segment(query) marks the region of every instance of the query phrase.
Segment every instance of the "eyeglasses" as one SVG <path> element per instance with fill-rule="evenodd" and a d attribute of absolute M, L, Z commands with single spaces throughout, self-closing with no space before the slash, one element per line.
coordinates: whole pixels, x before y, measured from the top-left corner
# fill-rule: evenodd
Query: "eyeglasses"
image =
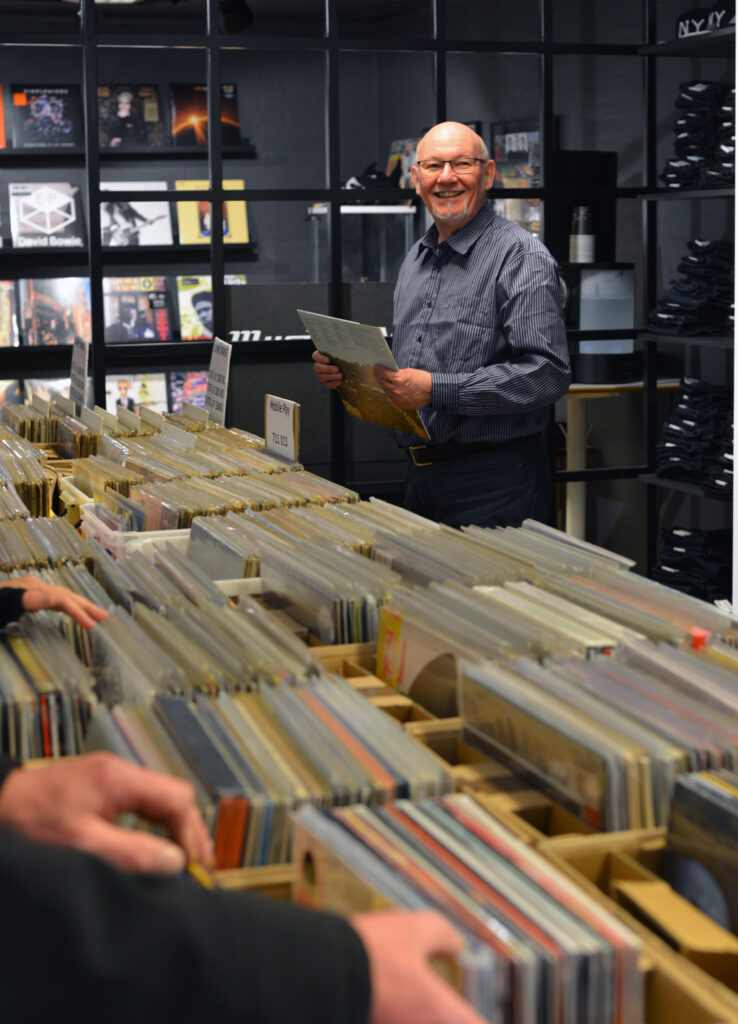
<path fill-rule="evenodd" d="M 485 163 L 487 159 L 462 156 L 458 158 L 443 161 L 435 159 L 416 161 L 416 165 L 422 174 L 430 176 L 436 176 L 441 174 L 446 164 L 450 166 L 452 170 L 455 174 L 462 175 L 470 174 L 474 171 L 476 162 Z"/>

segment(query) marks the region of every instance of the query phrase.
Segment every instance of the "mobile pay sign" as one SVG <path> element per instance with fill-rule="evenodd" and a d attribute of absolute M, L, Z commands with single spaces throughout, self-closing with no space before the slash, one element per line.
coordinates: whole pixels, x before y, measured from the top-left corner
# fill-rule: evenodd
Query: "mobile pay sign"
<path fill-rule="evenodd" d="M 268 394 L 265 394 L 265 446 L 266 450 L 285 459 L 297 462 L 299 454 L 299 403 Z"/>

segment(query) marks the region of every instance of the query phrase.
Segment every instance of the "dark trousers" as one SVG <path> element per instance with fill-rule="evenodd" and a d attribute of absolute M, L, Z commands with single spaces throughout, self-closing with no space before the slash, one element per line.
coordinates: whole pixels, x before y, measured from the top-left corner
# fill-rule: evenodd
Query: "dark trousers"
<path fill-rule="evenodd" d="M 538 434 L 498 445 L 493 448 L 464 454 L 426 466 L 417 467 L 408 459 L 405 487 L 405 508 L 432 520 L 454 526 L 475 524 L 481 526 L 518 526 L 526 517 L 548 522 L 550 507 L 551 471 L 545 451 L 543 435 Z"/>

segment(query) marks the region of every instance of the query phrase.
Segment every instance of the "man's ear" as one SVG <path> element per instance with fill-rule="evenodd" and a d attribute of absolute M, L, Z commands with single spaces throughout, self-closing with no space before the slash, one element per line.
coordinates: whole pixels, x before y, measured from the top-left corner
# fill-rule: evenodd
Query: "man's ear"
<path fill-rule="evenodd" d="M 496 167 L 494 160 L 489 160 L 485 166 L 484 169 L 485 189 L 490 189 L 494 183 Z"/>
<path fill-rule="evenodd" d="M 415 190 L 416 194 L 420 195 L 419 180 L 419 173 L 418 169 L 416 165 L 412 165 L 410 171 L 411 169 L 411 175 Z"/>

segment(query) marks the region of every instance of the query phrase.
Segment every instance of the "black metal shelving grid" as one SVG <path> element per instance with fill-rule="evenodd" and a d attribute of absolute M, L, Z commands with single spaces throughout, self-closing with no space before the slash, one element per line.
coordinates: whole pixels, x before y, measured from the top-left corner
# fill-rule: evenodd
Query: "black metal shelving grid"
<path fill-rule="evenodd" d="M 542 75 L 543 187 L 527 190 L 491 189 L 490 196 L 538 198 L 545 202 L 569 190 L 547 188 L 545 182 L 553 144 L 553 61 L 557 54 L 633 55 L 638 48 L 631 45 L 556 43 L 552 36 L 552 0 L 539 0 L 540 39 L 536 41 L 452 39 L 443 0 L 432 0 L 434 35 L 430 38 L 376 39 L 341 36 L 338 25 L 338 0 L 325 0 L 325 32 L 323 37 L 233 35 L 220 32 L 218 0 L 205 0 L 206 32 L 177 31 L 178 16 L 184 8 L 166 8 L 173 31 L 137 33 L 126 27 L 100 27 L 95 0 L 80 0 L 79 32 L 69 31 L 69 12 L 65 12 L 65 28 L 58 32 L 13 32 L 12 19 L 5 18 L 0 33 L 0 45 L 73 46 L 82 47 L 86 134 L 85 152 L 53 155 L 54 164 L 84 166 L 89 215 L 87 261 L 92 297 L 93 360 L 95 401 L 103 403 L 106 373 L 163 366 L 169 369 L 206 364 L 210 347 L 201 343 L 104 345 L 102 285 L 103 267 L 133 265 L 138 257 L 157 258 L 157 252 L 136 250 L 124 257 L 101 249 L 99 214 L 99 170 L 107 160 L 121 160 L 121 154 L 101 153 L 98 146 L 96 86 L 99 57 L 106 47 L 194 48 L 206 51 L 209 114 L 210 124 L 219 124 L 220 67 L 221 49 L 262 50 L 323 49 L 326 63 L 325 109 L 328 181 L 326 189 L 247 189 L 227 192 L 230 199 L 288 201 L 302 198 L 329 203 L 330 212 L 331 313 L 342 315 L 342 241 L 339 208 L 356 194 L 340 188 L 339 61 L 342 51 L 421 51 L 433 54 L 436 121 L 446 118 L 447 56 L 449 52 L 539 55 Z M 215 333 L 225 335 L 224 246 L 218 233 L 213 233 L 209 249 Z M 233 361 L 310 359 L 310 347 L 268 343 L 234 345 Z M 340 401 L 333 395 L 331 413 L 332 473 L 337 480 L 345 477 L 344 419 Z M 206 156 L 211 187 L 207 195 L 213 205 L 222 201 L 223 150 L 218 132 L 210 131 Z M 31 356 L 17 349 L 0 352 L 0 376 L 7 378 L 27 373 Z M 34 373 L 59 372 L 64 360 L 63 353 L 35 349 Z M 50 160 L 49 154 L 5 151 L 1 159 L 5 165 L 39 165 Z M 166 251 L 166 262 L 201 263 L 208 250 L 190 246 L 185 253 Z M 55 267 L 81 268 L 84 253 L 55 255 Z M 30 266 L 30 254 L 0 254 L 0 266 L 11 261 L 20 271 Z M 106 199 L 144 199 L 147 193 L 105 192 Z M 386 190 L 367 190 L 361 194 L 366 201 L 389 198 Z M 632 198 L 638 194 L 638 188 L 615 188 L 615 198 Z M 179 192 L 176 199 L 201 199 L 204 192 Z M 174 200 L 175 193 L 158 191 L 150 198 Z M 239 258 L 256 258 L 252 246 L 238 253 Z M 583 198 L 596 198 L 602 190 L 593 185 Z M 629 476 L 644 467 L 624 467 L 623 472 Z M 237 155 L 248 158 L 255 152 L 239 148 Z M 159 160 L 172 154 L 146 153 Z M 130 153 L 124 159 L 134 159 L 142 154 Z"/>
<path fill-rule="evenodd" d="M 658 41 L 656 26 L 656 0 L 644 0 L 645 30 L 646 43 L 637 50 L 644 58 L 645 103 L 644 124 L 646 183 L 641 195 L 646 308 L 655 308 L 658 299 L 656 275 L 657 257 L 657 225 L 658 211 L 662 202 L 681 201 L 703 201 L 735 197 L 735 188 L 670 190 L 657 188 L 656 135 L 657 118 L 656 103 L 656 63 L 659 57 L 723 57 L 730 60 L 735 58 L 735 28 L 728 28 L 683 39 Z M 648 567 L 655 565 L 658 548 L 660 493 L 665 487 L 701 496 L 701 488 L 655 476 L 658 435 L 657 400 L 657 358 L 659 343 L 733 350 L 733 337 L 656 335 L 644 330 L 641 335 L 644 348 L 644 407 L 645 441 L 648 466 L 640 478 L 646 486 L 646 519 L 645 560 Z"/>
<path fill-rule="evenodd" d="M 0 45 L 71 46 L 82 47 L 86 129 L 85 153 L 54 154 L 55 165 L 84 165 L 89 213 L 87 263 L 82 252 L 55 255 L 57 267 L 87 267 L 92 287 L 93 356 L 95 399 L 102 402 L 106 373 L 163 367 L 167 369 L 206 365 L 211 346 L 201 342 L 107 345 L 103 343 L 102 266 L 130 266 L 140 256 L 156 258 L 157 252 L 136 250 L 124 257 L 101 249 L 99 217 L 99 171 L 102 163 L 122 158 L 98 151 L 96 86 L 99 55 L 107 47 L 195 48 L 206 53 L 210 124 L 219 124 L 220 66 L 222 50 L 323 50 L 326 70 L 325 106 L 327 183 L 325 189 L 247 189 L 227 192 L 227 199 L 289 201 L 299 199 L 326 202 L 330 210 L 330 259 L 331 313 L 343 314 L 341 204 L 357 195 L 340 187 L 339 60 L 343 51 L 422 51 L 432 54 L 436 121 L 446 118 L 447 58 L 450 52 L 538 55 L 540 61 L 543 186 L 534 190 L 491 189 L 490 196 L 538 198 L 545 202 L 575 194 L 582 201 L 603 195 L 597 185 L 573 190 L 547 187 L 547 170 L 551 165 L 554 135 L 553 83 L 555 58 L 561 55 L 642 56 L 645 97 L 643 116 L 644 187 L 607 189 L 614 199 L 678 197 L 656 191 L 655 59 L 661 54 L 703 52 L 704 38 L 674 43 L 656 42 L 655 0 L 643 0 L 643 45 L 557 42 L 553 39 L 553 0 L 538 0 L 540 38 L 534 41 L 453 39 L 443 0 L 431 0 L 434 30 L 431 38 L 376 39 L 342 36 L 338 26 L 338 0 L 325 0 L 325 31 L 323 36 L 225 34 L 220 31 L 218 0 L 204 0 L 205 32 L 193 32 L 182 14 L 187 5 L 166 8 L 172 31 L 131 33 L 130 24 L 101 28 L 94 0 L 80 0 L 79 31 L 69 31 L 69 11 L 59 32 L 13 31 L 11 17 L 2 19 Z M 213 232 L 209 249 L 189 246 L 187 252 L 166 251 L 166 262 L 210 264 L 216 334 L 225 335 L 224 243 L 218 232 Z M 233 154 L 221 148 L 220 132 L 209 131 L 207 153 L 197 152 L 208 165 L 210 192 L 158 192 L 150 198 L 207 198 L 217 206 L 224 198 L 222 183 L 223 157 Z M 310 360 L 311 345 L 279 342 L 234 344 L 233 362 Z M 655 343 L 645 337 L 646 451 L 653 452 L 656 444 Z M 643 237 L 648 297 L 654 294 L 656 202 L 643 202 Z M 337 480 L 345 477 L 344 419 L 339 400 L 333 395 L 331 412 L 332 474 Z M 636 476 L 651 466 L 626 466 L 618 468 L 556 473 L 560 482 Z M 29 349 L 0 350 L 0 378 L 28 374 L 32 359 Z M 69 354 L 59 350 L 33 349 L 33 375 L 58 374 Z M 51 159 L 47 154 L 5 151 L 0 157 L 3 164 L 36 166 Z M 735 33 L 723 29 L 710 43 L 721 56 L 730 51 Z M 11 259 L 20 270 L 30 265 L 29 254 L 0 253 L 0 265 L 7 267 Z M 388 199 L 387 189 L 361 192 L 363 200 Z M 141 199 L 146 193 L 105 192 L 106 198 Z M 238 258 L 256 258 L 253 247 L 243 247 Z M 248 159 L 255 154 L 245 146 L 237 154 Z M 607 338 L 608 332 L 591 332 L 586 336 Z M 732 194 L 732 190 L 714 190 L 713 195 Z M 146 159 L 172 155 L 147 153 Z"/>

